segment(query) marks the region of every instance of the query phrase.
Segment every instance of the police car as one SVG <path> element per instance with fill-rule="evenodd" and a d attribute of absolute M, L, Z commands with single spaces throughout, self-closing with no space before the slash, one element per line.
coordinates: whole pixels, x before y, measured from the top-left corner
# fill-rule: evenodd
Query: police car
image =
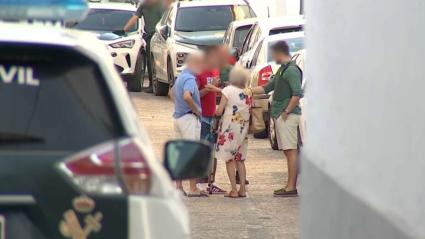
<path fill-rule="evenodd" d="M 166 143 L 164 155 L 164 166 L 156 159 L 146 133 L 140 125 L 119 75 L 116 71 L 109 53 L 93 34 L 45 25 L 46 21 L 77 19 L 86 14 L 86 0 L 38 0 L 18 1 L 0 0 L 0 19 L 14 20 L 10 22 L 0 22 L 0 232 L 0 239 L 50 239 L 79 238 L 83 239 L 110 238 L 130 239 L 151 238 L 189 238 L 189 221 L 186 209 L 178 193 L 174 188 L 170 179 L 196 178 L 206 174 L 211 154 L 208 145 L 199 142 L 185 141 L 173 141 Z M 43 25 L 19 23 L 22 19 L 42 19 Z"/>
<path fill-rule="evenodd" d="M 145 51 L 146 43 L 143 39 L 144 29 L 144 23 L 141 18 L 127 33 L 120 33 L 129 19 L 133 16 L 136 9 L 136 5 L 131 3 L 122 3 L 112 2 L 110 3 L 89 3 L 90 9 L 86 18 L 82 21 L 68 22 L 68 27 L 90 31 L 96 34 L 99 39 L 105 44 L 114 60 L 115 66 L 118 71 L 127 82 L 127 87 L 129 91 L 141 92 L 142 88 L 142 84 L 145 73 L 145 65 L 146 56 Z"/>

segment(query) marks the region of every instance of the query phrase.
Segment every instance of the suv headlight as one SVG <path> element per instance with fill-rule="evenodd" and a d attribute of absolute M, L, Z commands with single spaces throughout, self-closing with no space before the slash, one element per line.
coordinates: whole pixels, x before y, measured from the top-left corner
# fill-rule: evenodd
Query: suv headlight
<path fill-rule="evenodd" d="M 134 46 L 135 42 L 135 40 L 125 40 L 127 41 L 123 41 L 111 44 L 109 45 L 113 48 L 132 48 Z"/>

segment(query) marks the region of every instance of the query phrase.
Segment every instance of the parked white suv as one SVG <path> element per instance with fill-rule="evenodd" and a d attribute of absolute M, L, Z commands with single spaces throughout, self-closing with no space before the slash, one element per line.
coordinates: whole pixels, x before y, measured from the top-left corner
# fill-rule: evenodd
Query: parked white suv
<path fill-rule="evenodd" d="M 213 1 L 184 1 L 173 3 L 157 25 L 156 32 L 151 41 L 151 61 L 153 64 L 153 72 L 154 76 L 153 88 L 155 95 L 167 95 L 169 86 L 172 85 L 175 79 L 182 70 L 186 55 L 193 51 L 209 45 L 213 45 L 222 44 L 225 32 L 229 25 L 232 21 L 255 17 L 255 14 L 251 8 L 245 1 L 239 0 Z"/>
<path fill-rule="evenodd" d="M 87 17 L 82 21 L 72 24 L 71 27 L 82 30 L 94 32 L 97 36 L 106 46 L 114 60 L 115 67 L 127 82 L 127 87 L 129 91 L 134 91 L 139 92 L 142 88 L 142 82 L 145 71 L 145 62 L 146 58 L 145 53 L 146 42 L 143 40 L 144 28 L 143 19 L 139 19 L 137 23 L 127 34 L 121 31 L 126 23 L 134 14 L 136 10 L 136 5 L 129 3 L 89 3 L 90 10 Z"/>

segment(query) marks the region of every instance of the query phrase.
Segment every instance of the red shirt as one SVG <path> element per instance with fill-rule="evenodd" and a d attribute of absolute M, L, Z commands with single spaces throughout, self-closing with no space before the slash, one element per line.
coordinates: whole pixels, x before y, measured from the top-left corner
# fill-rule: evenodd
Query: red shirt
<path fill-rule="evenodd" d="M 201 97 L 202 116 L 207 117 L 214 117 L 216 109 L 216 93 L 214 92 L 208 92 L 205 96 Z M 205 71 L 201 74 L 197 76 L 199 90 L 202 90 L 208 83 L 213 81 L 213 79 L 219 77 L 219 72 L 218 70 L 215 70 L 211 71 Z"/>

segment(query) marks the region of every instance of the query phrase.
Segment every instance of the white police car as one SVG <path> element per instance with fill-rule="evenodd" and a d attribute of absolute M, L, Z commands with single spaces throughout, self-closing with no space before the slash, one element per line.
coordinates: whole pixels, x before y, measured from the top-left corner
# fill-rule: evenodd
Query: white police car
<path fill-rule="evenodd" d="M 110 56 L 103 44 L 92 34 L 80 31 L 18 22 L 26 19 L 47 21 L 56 20 L 75 20 L 86 14 L 86 0 L 22 0 L 18 1 L 0 0 L 0 19 L 14 20 L 10 23 L 0 21 L 0 229 L 0 239 L 118 238 L 122 239 L 159 238 L 189 238 L 188 214 L 180 197 L 174 188 L 167 172 L 175 179 L 196 178 L 206 174 L 211 153 L 207 144 L 189 141 L 173 141 L 166 144 L 165 151 L 165 169 L 155 157 L 151 145 L 143 128 L 139 126 L 137 117 Z"/>
<path fill-rule="evenodd" d="M 83 20 L 75 22 L 68 22 L 67 26 L 74 28 L 94 32 L 97 36 L 107 47 L 114 60 L 115 67 L 127 82 L 127 86 L 128 90 L 133 91 L 140 92 L 142 88 L 142 84 L 145 73 L 145 63 L 146 58 L 145 51 L 146 43 L 143 39 L 144 29 L 144 24 L 143 19 L 139 19 L 138 21 L 127 33 L 121 32 L 128 20 L 133 16 L 136 9 L 135 4 L 129 3 L 119 3 L 114 2 L 110 3 L 89 3 L 89 11 L 87 17 Z"/>

